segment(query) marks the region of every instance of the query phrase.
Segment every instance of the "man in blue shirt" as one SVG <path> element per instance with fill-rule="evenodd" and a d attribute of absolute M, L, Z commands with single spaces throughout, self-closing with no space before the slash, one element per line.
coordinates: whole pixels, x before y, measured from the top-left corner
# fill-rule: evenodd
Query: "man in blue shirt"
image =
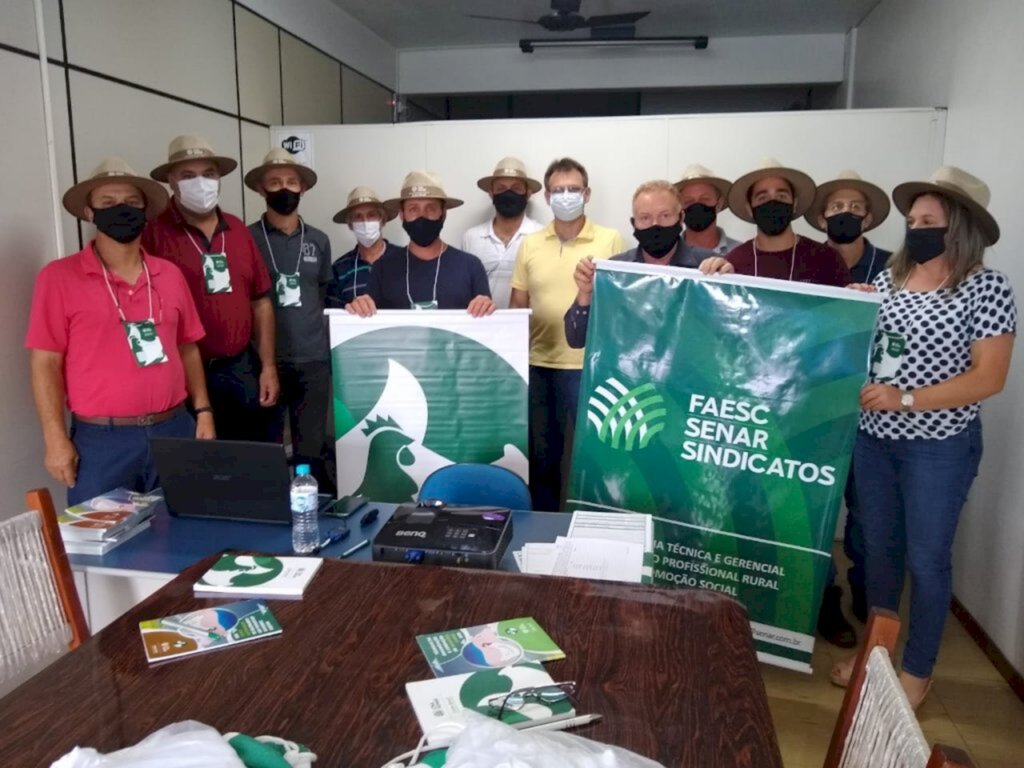
<path fill-rule="evenodd" d="M 397 215 L 397 211 L 389 214 L 374 190 L 364 186 L 358 186 L 349 193 L 345 207 L 332 217 L 334 222 L 347 225 L 357 240 L 356 247 L 339 257 L 332 267 L 333 275 L 327 289 L 327 306 L 331 308 L 343 308 L 355 298 L 368 292 L 370 269 L 383 255 L 404 253 L 404 249 L 390 243 L 382 237 L 382 230 L 385 224 Z"/>
<path fill-rule="evenodd" d="M 872 283 L 877 275 L 885 268 L 891 253 L 877 247 L 866 238 L 865 234 L 883 223 L 890 212 L 890 200 L 882 189 L 865 181 L 855 171 L 843 171 L 834 179 L 819 185 L 813 202 L 804 217 L 812 227 L 827 234 L 827 244 L 839 253 L 850 272 L 854 283 Z M 862 623 L 866 622 L 867 612 L 865 593 L 864 545 L 859 518 L 859 508 L 851 465 L 844 495 L 847 508 L 847 515 L 844 533 L 844 551 L 851 563 L 847 576 L 851 591 L 853 613 Z M 853 647 L 856 643 L 856 634 L 841 611 L 842 588 L 835 582 L 836 570 L 833 562 L 818 619 L 818 632 L 829 642 L 840 647 Z"/>

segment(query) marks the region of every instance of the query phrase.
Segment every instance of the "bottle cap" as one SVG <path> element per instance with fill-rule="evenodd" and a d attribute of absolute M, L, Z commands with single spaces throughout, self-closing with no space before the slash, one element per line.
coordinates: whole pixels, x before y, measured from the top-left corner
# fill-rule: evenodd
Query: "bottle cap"
<path fill-rule="evenodd" d="M 310 465 L 306 464 L 299 464 L 296 468 L 296 475 L 299 476 L 310 475 Z"/>

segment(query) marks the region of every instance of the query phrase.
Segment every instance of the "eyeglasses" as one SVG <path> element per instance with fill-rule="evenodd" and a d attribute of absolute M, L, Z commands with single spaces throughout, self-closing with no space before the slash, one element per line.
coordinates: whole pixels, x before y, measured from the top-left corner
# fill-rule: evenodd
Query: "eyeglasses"
<path fill-rule="evenodd" d="M 493 710 L 497 710 L 497 719 L 501 720 L 506 710 L 519 711 L 530 701 L 537 701 L 543 704 L 552 704 L 572 698 L 576 690 L 576 681 L 571 681 L 554 683 L 550 685 L 524 688 L 490 698 L 487 702 L 489 707 Z"/>

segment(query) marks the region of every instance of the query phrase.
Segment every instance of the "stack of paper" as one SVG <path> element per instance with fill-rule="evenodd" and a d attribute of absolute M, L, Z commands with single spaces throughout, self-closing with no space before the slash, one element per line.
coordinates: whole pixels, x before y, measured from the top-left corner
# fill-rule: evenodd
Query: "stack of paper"
<path fill-rule="evenodd" d="M 555 575 L 649 584 L 653 575 L 653 519 L 649 514 L 578 511 L 573 514 L 567 536 L 558 537 L 554 543 L 526 543 L 522 550 L 513 553 L 521 572 L 544 575 Z"/>
<path fill-rule="evenodd" d="M 162 500 L 162 493 L 158 490 L 147 494 L 130 491 L 126 488 L 119 488 L 70 507 L 58 515 L 58 522 L 66 552 L 72 554 L 102 555 L 146 529 L 158 503 Z"/>

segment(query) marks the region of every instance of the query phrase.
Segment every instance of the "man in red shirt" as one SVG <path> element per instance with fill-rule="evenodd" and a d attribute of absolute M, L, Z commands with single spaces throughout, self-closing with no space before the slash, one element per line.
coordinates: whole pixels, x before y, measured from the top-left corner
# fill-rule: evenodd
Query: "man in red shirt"
<path fill-rule="evenodd" d="M 153 179 L 170 184 L 174 196 L 164 212 L 148 224 L 142 238 L 146 249 L 175 263 L 183 272 L 207 335 L 199 345 L 220 439 L 271 441 L 279 385 L 275 354 L 275 327 L 268 270 L 244 222 L 219 208 L 220 178 L 236 169 L 237 161 L 217 155 L 203 138 L 184 134 L 171 140 L 167 161 L 150 172 Z"/>
<path fill-rule="evenodd" d="M 183 275 L 173 264 L 144 252 L 139 242 L 145 222 L 167 207 L 167 193 L 159 184 L 136 175 L 123 160 L 108 157 L 86 181 L 69 188 L 63 199 L 64 207 L 75 216 L 96 225 L 96 239 L 77 254 L 51 262 L 41 270 L 36 283 L 25 345 L 29 348 L 32 385 L 46 446 L 45 465 L 53 477 L 69 487 L 68 504 L 76 504 L 120 486 L 143 492 L 159 485 L 147 442 L 150 436 L 214 438 L 214 426 L 197 343 L 205 335 Z M 73 414 L 70 435 L 65 430 L 65 401 Z M 185 409 L 186 394 L 192 397 L 196 420 Z"/>
<path fill-rule="evenodd" d="M 758 230 L 754 238 L 737 246 L 724 257 L 711 257 L 700 263 L 700 270 L 707 274 L 721 272 L 844 287 L 852 282 L 848 269 L 837 253 L 827 246 L 799 236 L 793 232 L 791 222 L 806 212 L 814 200 L 816 185 L 806 173 L 784 166 L 776 159 L 767 159 L 757 169 L 737 179 L 728 193 L 728 207 L 737 217 L 757 225 Z"/>

